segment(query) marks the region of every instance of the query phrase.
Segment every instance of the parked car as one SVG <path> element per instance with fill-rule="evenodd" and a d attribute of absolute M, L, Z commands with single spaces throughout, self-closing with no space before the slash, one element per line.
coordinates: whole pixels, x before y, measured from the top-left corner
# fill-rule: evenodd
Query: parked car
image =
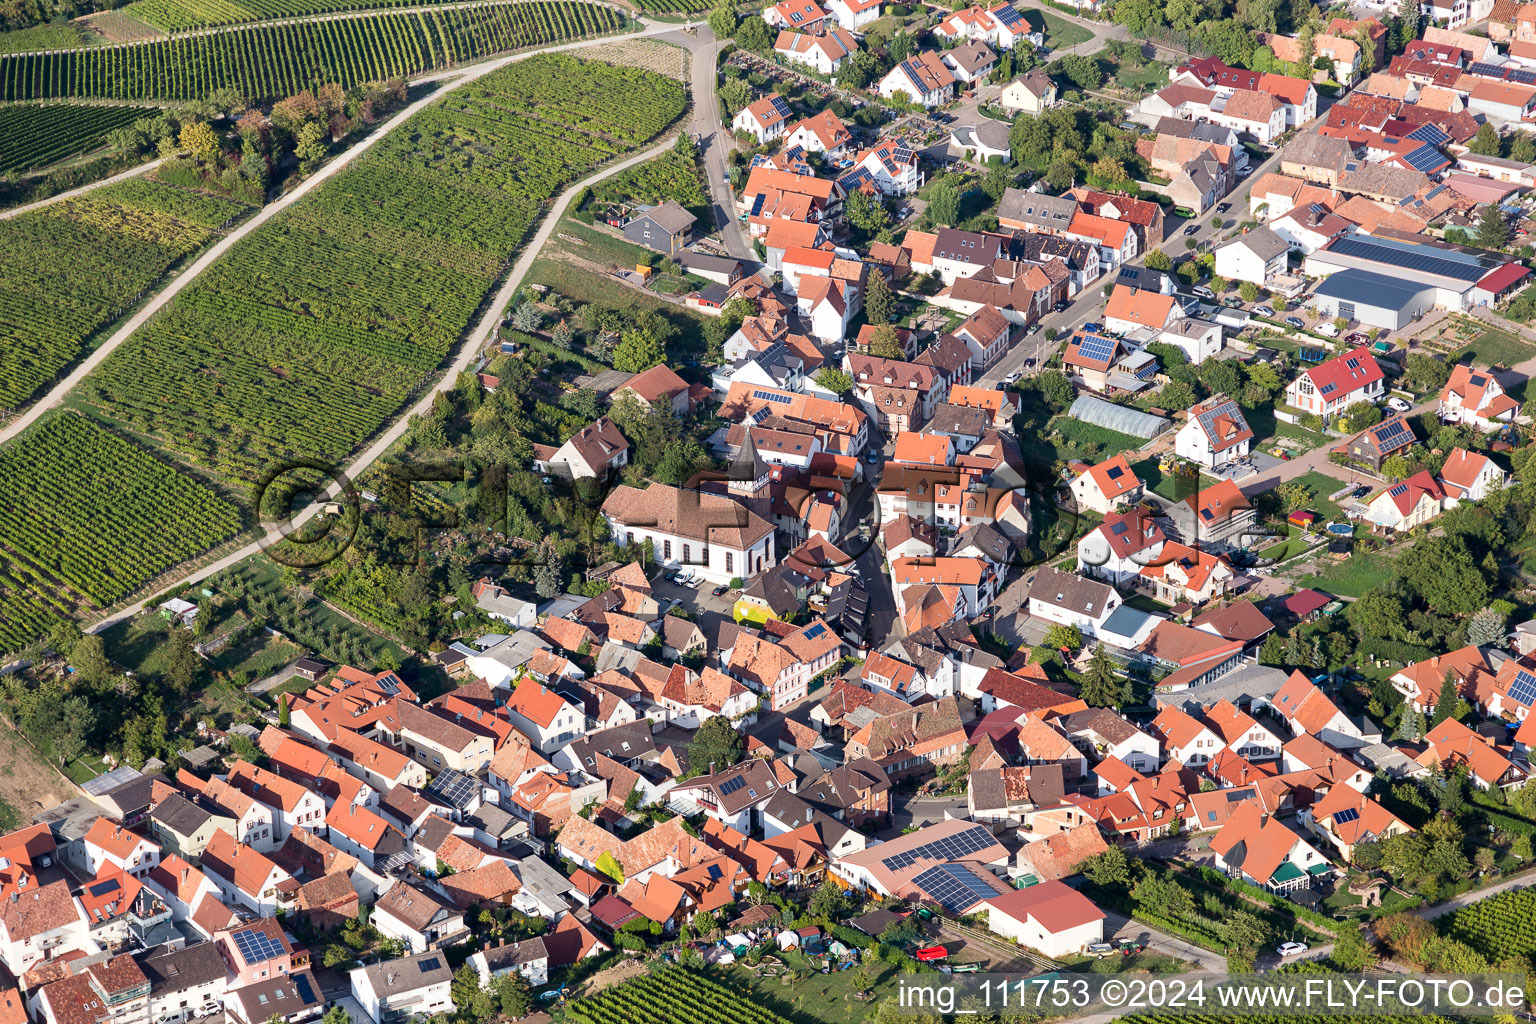
<path fill-rule="evenodd" d="M 1216 208 L 1216 212 L 1219 214 L 1223 214 L 1229 211 L 1231 207 L 1230 203 L 1225 202 L 1220 204 Z"/>
<path fill-rule="evenodd" d="M 1369 341 L 1368 334 L 1357 331 L 1346 334 L 1344 339 L 1347 343 L 1354 344 L 1363 344 Z"/>
<path fill-rule="evenodd" d="M 1309 948 L 1306 944 L 1298 942 L 1285 942 L 1277 948 L 1277 953 L 1282 957 L 1288 957 L 1298 955 L 1307 952 Z"/>
<path fill-rule="evenodd" d="M 1224 304 L 1230 308 L 1241 308 L 1243 304 L 1243 300 L 1237 296 L 1229 296 L 1224 300 Z"/>
<path fill-rule="evenodd" d="M 1087 322 L 1082 325 L 1082 330 L 1090 332 L 1102 332 L 1104 328 L 1103 324 L 1098 322 Z"/>
<path fill-rule="evenodd" d="M 1053 311 L 1059 313 L 1067 309 L 1069 305 L 1068 300 L 1060 300 L 1053 307 Z"/>
<path fill-rule="evenodd" d="M 727 584 L 720 584 L 713 588 L 711 592 L 712 596 L 719 597 L 726 593 L 729 588 Z"/>
<path fill-rule="evenodd" d="M 1191 223 L 1193 224 L 1186 225 L 1184 229 L 1183 234 L 1187 236 L 1192 235 L 1198 232 L 1200 228 L 1199 224 Z"/>
<path fill-rule="evenodd" d="M 1215 293 L 1209 288 L 1204 286 L 1195 286 L 1190 290 L 1197 296 L 1207 299 L 1214 300 L 1216 297 Z"/>
<path fill-rule="evenodd" d="M 1305 328 L 1305 321 L 1298 317 L 1292 316 L 1286 318 L 1284 322 L 1288 326 L 1299 329 Z"/>
<path fill-rule="evenodd" d="M 1029 357 L 1024 360 L 1023 366 L 1027 368 L 1032 367 L 1036 365 L 1036 359 L 1033 357 Z"/>
<path fill-rule="evenodd" d="M 1255 307 L 1254 313 L 1262 317 L 1271 318 L 1275 316 L 1275 312 L 1269 305 L 1260 305 Z"/>
<path fill-rule="evenodd" d="M 1406 401 L 1397 397 L 1389 397 L 1385 403 L 1389 409 L 1399 413 L 1406 413 L 1411 409 L 1411 405 Z"/>

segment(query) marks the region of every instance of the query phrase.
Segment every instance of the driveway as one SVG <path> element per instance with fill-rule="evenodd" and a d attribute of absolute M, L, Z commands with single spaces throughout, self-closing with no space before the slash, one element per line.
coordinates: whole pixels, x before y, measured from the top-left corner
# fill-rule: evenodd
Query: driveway
<path fill-rule="evenodd" d="M 1129 918 L 1113 910 L 1105 910 L 1105 941 L 1113 943 L 1123 939 L 1130 939 L 1149 949 L 1164 953 L 1193 963 L 1201 970 L 1217 972 L 1226 972 L 1226 957 L 1197 946 L 1185 940 Z"/>

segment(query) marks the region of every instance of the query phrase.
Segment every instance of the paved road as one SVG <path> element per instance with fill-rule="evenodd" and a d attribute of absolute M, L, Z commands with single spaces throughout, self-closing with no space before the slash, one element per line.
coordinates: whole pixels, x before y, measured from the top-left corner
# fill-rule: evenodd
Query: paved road
<path fill-rule="evenodd" d="M 1164 932 L 1112 910 L 1106 910 L 1104 933 L 1106 942 L 1116 942 L 1121 939 L 1131 939 L 1151 949 L 1169 954 L 1193 963 L 1203 970 L 1222 972 L 1226 971 L 1226 960 L 1224 956 L 1197 946 L 1183 939 Z"/>
<path fill-rule="evenodd" d="M 161 165 L 163 159 L 157 158 L 109 177 L 101 179 L 32 203 L 12 208 L 0 213 L 0 221 L 7 220 L 86 193 L 102 187 L 118 183 L 131 178 L 148 173 Z"/>
<path fill-rule="evenodd" d="M 1420 908 L 1413 913 L 1417 916 L 1430 920 L 1507 891 L 1526 887 L 1536 880 L 1536 869 L 1530 869 L 1502 880 L 1492 885 L 1469 892 L 1444 902 Z"/>
<path fill-rule="evenodd" d="M 726 156 L 734 143 L 722 124 L 716 88 L 717 79 L 716 66 L 722 44 L 714 41 L 712 32 L 706 24 L 698 27 L 699 40 L 693 44 L 692 84 L 694 115 L 692 129 L 701 139 L 702 154 L 709 181 L 715 219 L 727 251 L 734 258 L 755 262 L 756 256 L 737 218 L 735 203 L 727 176 Z"/>

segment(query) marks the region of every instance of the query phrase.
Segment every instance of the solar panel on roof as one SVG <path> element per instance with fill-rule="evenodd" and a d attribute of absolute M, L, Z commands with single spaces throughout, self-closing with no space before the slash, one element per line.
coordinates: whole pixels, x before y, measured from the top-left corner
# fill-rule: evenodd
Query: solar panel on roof
<path fill-rule="evenodd" d="M 1509 696 L 1516 702 L 1529 706 L 1536 702 L 1536 676 L 1525 670 L 1518 670 L 1515 678 L 1509 689 Z"/>
<path fill-rule="evenodd" d="M 1389 495 L 1395 497 L 1399 496 L 1407 491 L 1407 484 L 1398 484 L 1389 489 Z"/>
<path fill-rule="evenodd" d="M 436 956 L 426 958 L 418 962 L 419 971 L 426 972 L 436 970 L 441 966 L 440 960 Z"/>
<path fill-rule="evenodd" d="M 1450 141 L 1450 136 L 1445 133 L 1439 126 L 1432 123 L 1425 123 L 1416 128 L 1405 137 L 1409 139 L 1424 142 L 1438 146 Z"/>
<path fill-rule="evenodd" d="M 1510 69 L 1507 74 L 1508 80 L 1519 84 L 1527 85 L 1536 84 L 1536 71 L 1532 71 L 1527 69 Z"/>
<path fill-rule="evenodd" d="M 1484 62 L 1475 62 L 1468 66 L 1469 73 L 1479 76 L 1486 77 L 1503 78 L 1504 71 L 1502 67 Z"/>
<path fill-rule="evenodd" d="M 246 964 L 256 964 L 282 956 L 284 952 L 282 945 L 264 932 L 254 928 L 248 928 L 234 933 L 232 937 L 240 953 Z"/>
<path fill-rule="evenodd" d="M 782 117 L 788 117 L 790 114 L 790 110 L 785 100 L 780 96 L 774 95 L 771 101 L 771 105 L 774 111 Z"/>
<path fill-rule="evenodd" d="M 91 886 L 88 891 L 92 897 L 99 897 L 107 893 L 120 889 L 120 884 L 116 879 L 103 882 L 99 882 Z"/>
<path fill-rule="evenodd" d="M 953 914 L 962 914 L 978 903 L 997 895 L 997 890 L 970 868 L 957 864 L 942 864 L 928 869 L 917 876 L 913 881 L 917 886 L 940 903 L 945 910 Z"/>
<path fill-rule="evenodd" d="M 449 769 L 438 774 L 423 792 L 428 796 L 455 808 L 466 808 L 479 793 L 479 785 L 477 781 L 464 773 Z"/>
<path fill-rule="evenodd" d="M 995 843 L 992 833 L 984 826 L 977 826 L 950 836 L 919 845 L 911 850 L 884 858 L 881 863 L 888 871 L 900 871 L 922 859 L 935 860 L 952 860 L 964 857 L 987 848 Z"/>
<path fill-rule="evenodd" d="M 754 389 L 753 396 L 757 399 L 784 404 L 792 404 L 793 400 L 790 396 L 782 394 Z"/>
<path fill-rule="evenodd" d="M 826 631 L 825 627 L 821 624 L 817 623 L 806 629 L 804 633 L 805 638 L 810 639 L 815 639 L 823 635 Z"/>
<path fill-rule="evenodd" d="M 1334 813 L 1333 818 L 1334 825 L 1339 825 L 1359 819 L 1359 811 L 1355 808 L 1345 808 Z"/>
<path fill-rule="evenodd" d="M 739 775 L 728 780 L 721 785 L 720 788 L 722 794 L 729 794 L 741 789 L 745 786 L 745 778 Z"/>
<path fill-rule="evenodd" d="M 910 163 L 913 159 L 913 154 L 911 150 L 905 147 L 899 146 L 894 149 L 894 158 L 901 163 Z"/>
<path fill-rule="evenodd" d="M 995 11 L 991 12 L 996 19 L 1002 24 L 1007 27 L 1012 28 L 1020 23 L 1021 19 L 1020 13 L 1010 5 L 1002 7 Z"/>
<path fill-rule="evenodd" d="M 1426 173 L 1448 161 L 1440 152 L 1430 145 L 1424 145 L 1402 156 L 1402 159 L 1414 169 Z"/>
<path fill-rule="evenodd" d="M 1329 251 L 1342 256 L 1364 259 L 1404 269 L 1470 281 L 1480 279 L 1487 271 L 1473 258 L 1454 258 L 1459 255 L 1446 250 L 1432 250 L 1425 247 L 1404 243 L 1401 247 L 1383 239 L 1364 240 L 1360 237 L 1346 236 L 1336 240 Z"/>
<path fill-rule="evenodd" d="M 706 868 L 708 877 L 712 880 L 718 880 L 723 877 L 723 873 L 718 865 L 712 864 Z"/>

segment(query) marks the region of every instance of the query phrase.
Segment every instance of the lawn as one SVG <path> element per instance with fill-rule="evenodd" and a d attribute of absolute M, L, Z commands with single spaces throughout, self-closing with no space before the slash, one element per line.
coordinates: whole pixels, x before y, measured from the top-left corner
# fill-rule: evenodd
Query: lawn
<path fill-rule="evenodd" d="M 1197 480 L 1189 477 L 1163 473 L 1158 464 L 1159 460 L 1156 456 L 1150 456 L 1132 464 L 1132 470 L 1150 491 L 1170 501 L 1181 501 L 1196 494 L 1199 490 L 1214 486 L 1218 481 L 1214 478 L 1201 474 Z"/>
<path fill-rule="evenodd" d="M 1293 526 L 1287 525 L 1287 539 L 1261 549 L 1257 552 L 1260 557 L 1281 560 L 1297 555 L 1307 550 L 1315 540 L 1315 537 L 1309 537 L 1301 530 Z"/>
<path fill-rule="evenodd" d="M 1452 354 L 1451 360 L 1459 360 L 1470 354 L 1476 364 L 1512 366 L 1536 355 L 1536 346 L 1509 332 L 1489 329 Z"/>
<path fill-rule="evenodd" d="M 1032 9 L 1020 12 L 1035 31 L 1044 31 L 1046 45 L 1053 50 L 1074 46 L 1092 39 L 1094 35 L 1090 30 L 1067 21 L 1059 16 L 1046 12 Z"/>
<path fill-rule="evenodd" d="M 1146 594 L 1137 593 L 1123 600 L 1125 606 L 1152 614 L 1166 615 L 1170 606 L 1158 601 Z"/>
<path fill-rule="evenodd" d="M 1342 517 L 1342 510 L 1339 504 L 1329 499 L 1329 495 L 1346 486 L 1344 482 L 1335 477 L 1314 470 L 1295 478 L 1292 482 L 1301 484 L 1311 489 L 1312 497 L 1306 507 L 1317 512 L 1327 520 L 1336 519 Z"/>
<path fill-rule="evenodd" d="M 1327 563 L 1318 573 L 1305 577 L 1298 581 L 1298 586 L 1315 588 L 1336 596 L 1358 598 L 1382 585 L 1392 574 L 1391 560 L 1382 553 L 1356 553 L 1344 561 Z"/>
<path fill-rule="evenodd" d="M 1150 61 L 1138 66 L 1122 64 L 1114 72 L 1113 80 L 1122 87 L 1137 92 L 1144 92 L 1166 85 L 1168 81 L 1167 71 L 1168 65 Z"/>
<path fill-rule="evenodd" d="M 660 255 L 648 249 L 602 229 L 567 216 L 560 221 L 544 252 L 561 251 L 591 262 L 631 268 L 639 264 L 647 265 Z"/>

